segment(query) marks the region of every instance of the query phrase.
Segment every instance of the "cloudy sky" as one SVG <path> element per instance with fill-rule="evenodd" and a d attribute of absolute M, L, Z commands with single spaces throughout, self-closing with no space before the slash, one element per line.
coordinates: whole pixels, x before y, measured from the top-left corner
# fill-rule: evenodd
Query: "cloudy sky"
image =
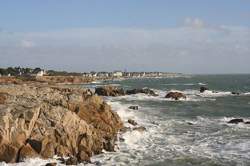
<path fill-rule="evenodd" d="M 142 71 L 164 71 L 188 73 L 250 73 L 250 0 L 191 0 L 187 1 L 181 0 L 107 0 L 103 1 L 97 0 L 35 0 L 10 1 L 0 0 L 0 67 L 14 66 L 33 67 L 37 66 L 49 69 L 76 71 L 104 70 L 109 71 L 115 70 Z"/>

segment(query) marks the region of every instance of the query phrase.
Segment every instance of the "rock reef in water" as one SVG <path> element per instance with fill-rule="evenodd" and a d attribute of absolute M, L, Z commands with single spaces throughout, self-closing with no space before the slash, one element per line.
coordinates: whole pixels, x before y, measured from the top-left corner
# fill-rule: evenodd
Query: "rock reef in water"
<path fill-rule="evenodd" d="M 157 94 L 152 90 L 148 88 L 134 89 L 125 91 L 123 88 L 119 88 L 114 86 L 105 86 L 101 87 L 97 87 L 95 90 L 95 92 L 97 95 L 104 96 L 114 96 L 112 97 L 118 96 L 131 95 L 135 94 L 142 93 L 146 94 L 150 96 L 158 96 L 158 94 Z"/>
<path fill-rule="evenodd" d="M 78 162 L 89 161 L 92 155 L 101 153 L 103 149 L 110 151 L 114 150 L 117 133 L 123 126 L 121 119 L 116 113 L 112 111 L 110 106 L 104 102 L 102 98 L 93 94 L 87 90 L 68 88 L 41 86 L 15 85 L 4 85 L 0 87 L 0 161 L 11 162 L 19 162 L 27 158 L 38 157 L 45 158 L 50 158 L 55 155 L 63 157 L 70 156 L 76 157 Z"/>
<path fill-rule="evenodd" d="M 97 95 L 104 96 L 113 96 L 113 97 L 117 96 L 121 96 L 125 95 L 125 93 L 123 89 L 121 88 L 120 88 L 113 86 L 105 86 L 101 87 L 97 87 L 95 90 L 95 92 Z"/>
<path fill-rule="evenodd" d="M 177 100 L 182 99 L 180 98 L 186 99 L 186 97 L 183 93 L 179 92 L 171 92 L 167 93 L 168 94 L 164 97 L 166 98 L 169 98 Z"/>

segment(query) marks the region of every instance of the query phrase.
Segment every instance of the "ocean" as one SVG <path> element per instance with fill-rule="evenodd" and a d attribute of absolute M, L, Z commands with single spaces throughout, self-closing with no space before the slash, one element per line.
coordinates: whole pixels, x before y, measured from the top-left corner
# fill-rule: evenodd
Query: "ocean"
<path fill-rule="evenodd" d="M 250 121 L 250 75 L 194 75 L 189 77 L 169 78 L 156 78 L 134 79 L 111 81 L 89 85 L 93 87 L 108 84 L 119 86 L 125 89 L 140 88 L 147 87 L 152 89 L 160 95 L 156 97 L 138 94 L 128 96 L 114 97 L 105 97 L 106 100 L 121 117 L 125 123 L 125 126 L 132 127 L 126 120 L 133 119 L 141 126 L 147 127 L 145 132 L 131 131 L 119 135 L 125 140 L 117 142 L 118 146 L 116 152 L 108 152 L 92 157 L 93 165 L 123 165 L 178 166 L 196 166 L 223 165 L 228 166 L 232 165 L 245 166 L 250 165 L 250 124 L 238 123 L 240 124 L 229 124 L 228 121 L 234 118 L 242 118 L 246 121 Z M 181 91 L 188 97 L 180 101 L 171 100 L 163 97 L 170 91 Z M 198 92 L 201 86 L 209 87 L 209 90 L 202 93 Z M 132 105 L 138 105 L 140 110 L 131 110 L 127 108 Z M 241 95 L 232 95 L 232 92 L 239 92 Z"/>

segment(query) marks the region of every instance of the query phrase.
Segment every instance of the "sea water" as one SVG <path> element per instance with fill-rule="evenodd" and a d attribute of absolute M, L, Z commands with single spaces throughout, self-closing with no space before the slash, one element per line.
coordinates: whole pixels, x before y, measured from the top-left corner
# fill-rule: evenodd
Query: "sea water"
<path fill-rule="evenodd" d="M 242 123 L 236 124 L 228 124 L 227 122 L 234 118 L 242 118 L 246 121 L 250 121 L 250 75 L 196 75 L 191 77 L 171 78 L 156 78 L 132 79 L 106 82 L 105 84 L 114 84 L 125 89 L 141 88 L 147 87 L 152 89 L 160 95 L 156 97 L 140 94 L 117 97 L 106 97 L 107 102 L 111 105 L 113 110 L 117 112 L 125 123 L 125 126 L 132 127 L 126 120 L 133 119 L 141 126 L 147 127 L 145 132 L 131 131 L 118 135 L 125 140 L 118 142 L 116 152 L 108 152 L 92 157 L 93 165 L 153 165 L 157 166 L 164 165 L 170 165 L 183 166 L 194 165 L 198 166 L 217 165 L 233 166 L 235 165 L 244 166 L 250 165 L 250 125 Z M 163 98 L 169 91 L 180 91 L 188 97 L 179 101 Z M 202 93 L 198 92 L 201 86 L 209 87 L 209 90 Z M 127 108 L 132 105 L 138 105 L 140 110 L 131 110 Z M 234 95 L 230 92 L 237 92 L 241 94 Z"/>

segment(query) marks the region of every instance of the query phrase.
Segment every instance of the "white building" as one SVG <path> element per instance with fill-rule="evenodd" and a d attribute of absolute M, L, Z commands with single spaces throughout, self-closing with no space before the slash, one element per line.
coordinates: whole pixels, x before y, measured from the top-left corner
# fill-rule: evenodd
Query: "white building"
<path fill-rule="evenodd" d="M 123 76 L 123 72 L 121 71 L 114 71 L 113 74 L 114 77 L 122 77 Z"/>
<path fill-rule="evenodd" d="M 36 76 L 41 77 L 45 75 L 47 73 L 43 70 L 39 71 L 36 75 Z"/>

